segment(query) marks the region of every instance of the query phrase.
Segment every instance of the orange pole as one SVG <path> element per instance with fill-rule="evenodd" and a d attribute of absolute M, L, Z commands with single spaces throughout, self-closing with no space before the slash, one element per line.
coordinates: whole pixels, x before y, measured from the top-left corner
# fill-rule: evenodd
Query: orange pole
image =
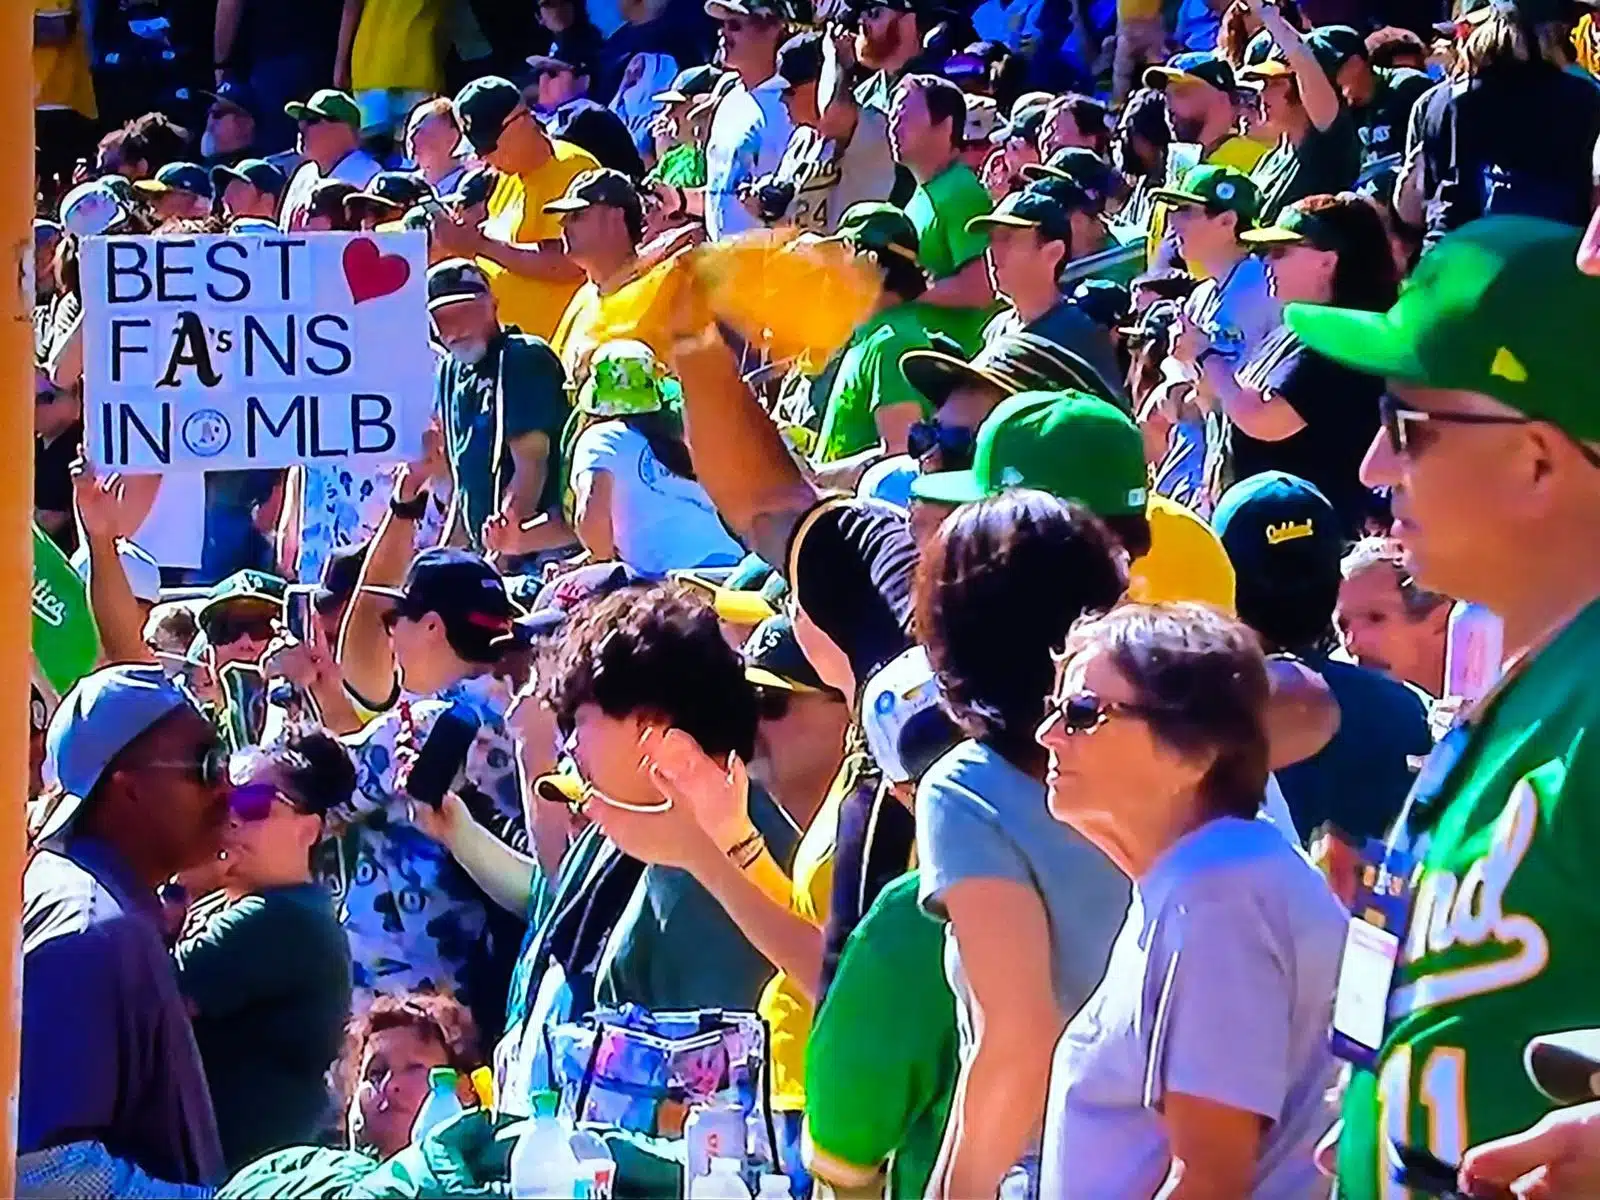
<path fill-rule="evenodd" d="M 0 187 L 0 268 L 10 274 L 0 284 L 0 462 L 8 464 L 0 473 L 0 1079 L 5 1101 L 0 1127 L 0 1196 L 15 1195 L 15 1157 L 20 1039 L 21 943 L 21 880 L 25 856 L 29 695 L 31 671 L 31 615 L 33 475 L 31 286 L 34 147 L 31 8 L 20 0 L 0 0 L 0 165 L 0 178 L 11 182 Z"/>

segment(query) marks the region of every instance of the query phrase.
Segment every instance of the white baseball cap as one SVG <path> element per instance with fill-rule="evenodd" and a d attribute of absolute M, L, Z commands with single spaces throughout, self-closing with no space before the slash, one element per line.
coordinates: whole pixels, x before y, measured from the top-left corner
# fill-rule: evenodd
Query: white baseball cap
<path fill-rule="evenodd" d="M 62 201 L 60 211 L 62 225 L 69 232 L 80 237 L 98 236 L 112 231 L 126 221 L 130 211 L 111 189 L 96 180 L 80 185 L 71 190 Z"/>
<path fill-rule="evenodd" d="M 913 782 L 963 736 L 940 706 L 938 685 L 924 647 L 917 645 L 904 651 L 872 676 L 863 689 L 860 710 L 862 726 L 871 755 L 890 783 Z"/>

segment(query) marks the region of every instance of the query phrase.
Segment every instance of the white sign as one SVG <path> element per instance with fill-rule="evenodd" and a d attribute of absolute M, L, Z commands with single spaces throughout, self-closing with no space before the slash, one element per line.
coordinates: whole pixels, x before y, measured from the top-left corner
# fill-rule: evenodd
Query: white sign
<path fill-rule="evenodd" d="M 107 470 L 155 473 L 273 467 L 332 460 L 365 466 L 417 456 L 433 407 L 434 356 L 428 345 L 425 235 L 420 232 L 86 238 L 81 251 L 87 444 L 90 461 Z"/>

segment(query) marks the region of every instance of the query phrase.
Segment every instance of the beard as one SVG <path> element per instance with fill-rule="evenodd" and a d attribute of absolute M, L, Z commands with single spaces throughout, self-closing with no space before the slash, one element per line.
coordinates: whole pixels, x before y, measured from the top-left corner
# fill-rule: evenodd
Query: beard
<path fill-rule="evenodd" d="M 886 34 L 881 37 L 874 36 L 871 32 L 864 28 L 859 31 L 857 39 L 857 56 L 861 63 L 870 68 L 880 68 L 885 64 L 895 60 L 902 52 L 904 40 L 897 25 L 891 27 Z"/>

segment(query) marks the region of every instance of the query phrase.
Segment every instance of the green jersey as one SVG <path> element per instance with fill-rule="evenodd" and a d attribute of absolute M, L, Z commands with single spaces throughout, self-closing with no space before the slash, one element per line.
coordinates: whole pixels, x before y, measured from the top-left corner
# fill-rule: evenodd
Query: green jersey
<path fill-rule="evenodd" d="M 1412 917 L 1389 1004 L 1386 1035 L 1374 1073 L 1357 1072 L 1345 1097 L 1339 1152 L 1339 1196 L 1358 1200 L 1407 1194 L 1391 1181 L 1385 1157 L 1388 1140 L 1419 1147 L 1453 1164 L 1474 1144 L 1527 1128 L 1553 1107 L 1524 1074 L 1523 1047 L 1534 1033 L 1600 1025 L 1600 991 L 1594 987 L 1594 947 L 1600 943 L 1600 893 L 1593 884 L 1593 855 L 1600 838 L 1600 689 L 1593 669 L 1600 656 L 1600 601 L 1593 602 L 1553 639 L 1473 718 L 1470 735 L 1429 810 L 1410 820 L 1421 858 Z"/>
<path fill-rule="evenodd" d="M 957 161 L 925 183 L 919 185 L 905 209 L 917 232 L 919 241 L 919 261 L 934 282 L 953 276 L 969 263 L 983 256 L 989 239 L 984 229 L 968 230 L 969 220 L 992 212 L 993 202 L 971 167 Z"/>
<path fill-rule="evenodd" d="M 862 324 L 841 353 L 826 402 L 814 460 L 820 466 L 854 455 L 880 442 L 875 413 L 883 407 L 904 403 L 916 403 L 926 415 L 929 406 L 925 398 L 908 382 L 899 360 L 907 350 L 927 348 L 929 343 L 919 306 L 902 304 L 885 309 Z"/>

